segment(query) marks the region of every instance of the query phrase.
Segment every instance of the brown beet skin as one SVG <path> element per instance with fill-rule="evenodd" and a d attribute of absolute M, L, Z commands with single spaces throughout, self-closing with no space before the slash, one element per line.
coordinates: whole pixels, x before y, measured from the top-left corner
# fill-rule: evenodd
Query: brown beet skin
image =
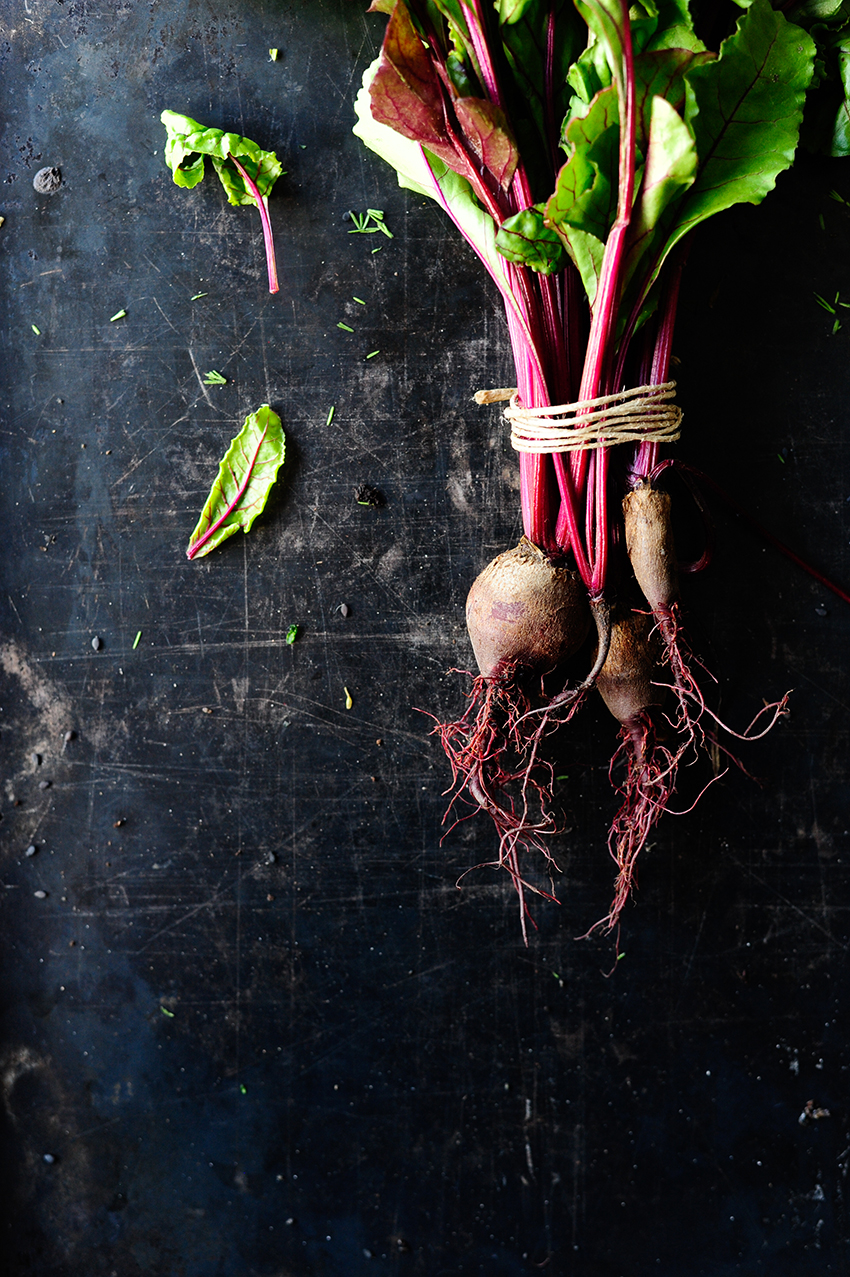
<path fill-rule="evenodd" d="M 608 709 L 621 724 L 631 727 L 643 712 L 663 701 L 663 690 L 653 682 L 656 666 L 657 644 L 654 640 L 653 630 L 655 623 L 653 617 L 643 613 L 631 612 L 619 616 L 612 622 L 610 645 L 606 660 L 598 676 L 596 685 Z"/>
<path fill-rule="evenodd" d="M 535 673 L 545 673 L 573 655 L 587 636 L 590 620 L 586 592 L 578 577 L 566 568 L 554 566 L 543 552 L 524 537 L 516 547 L 499 555 L 486 566 L 471 587 L 466 604 L 467 626 L 478 666 L 484 678 L 497 678 L 516 667 Z"/>
<path fill-rule="evenodd" d="M 627 552 L 637 581 L 646 599 L 654 611 L 669 609 L 678 597 L 677 566 L 670 515 L 671 500 L 669 494 L 656 489 L 645 483 L 628 494 L 623 501 Z"/>

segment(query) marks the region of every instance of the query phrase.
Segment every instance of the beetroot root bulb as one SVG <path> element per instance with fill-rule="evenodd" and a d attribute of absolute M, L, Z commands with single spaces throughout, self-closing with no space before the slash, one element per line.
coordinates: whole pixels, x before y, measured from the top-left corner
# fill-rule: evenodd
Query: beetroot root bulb
<path fill-rule="evenodd" d="M 528 689 L 538 680 L 542 696 L 542 679 L 574 654 L 585 640 L 592 620 L 586 594 L 579 578 L 523 537 L 517 546 L 491 560 L 472 585 L 467 602 L 467 627 L 481 675 L 474 680 L 466 710 L 459 720 L 435 725 L 453 772 L 447 818 L 454 817 L 450 828 L 480 810 L 491 816 L 499 841 L 498 857 L 489 864 L 508 870 L 518 895 L 523 936 L 527 944 L 528 891 L 556 901 L 555 895 L 529 883 L 520 866 L 520 857 L 527 852 L 540 852 L 550 875 L 557 867 L 545 840 L 558 829 L 551 807 L 554 770 L 539 754 L 542 740 L 573 707 L 551 714 L 544 702 L 542 715 L 534 714 Z M 458 813 L 458 802 L 472 809 L 464 815 Z"/>

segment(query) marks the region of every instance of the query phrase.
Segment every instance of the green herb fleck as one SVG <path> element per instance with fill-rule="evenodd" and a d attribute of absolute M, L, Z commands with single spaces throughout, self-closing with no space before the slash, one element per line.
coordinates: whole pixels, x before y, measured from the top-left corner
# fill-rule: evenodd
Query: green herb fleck
<path fill-rule="evenodd" d="M 847 204 L 847 201 L 834 189 L 829 192 L 829 197 L 835 201 L 842 204 Z"/>
<path fill-rule="evenodd" d="M 617 956 L 617 960 L 618 962 L 624 959 L 627 953 L 623 952 L 619 952 Z"/>
<path fill-rule="evenodd" d="M 561 774 L 555 776 L 555 780 L 568 780 L 570 775 L 566 774 Z"/>
<path fill-rule="evenodd" d="M 818 294 L 814 292 L 814 296 L 817 303 L 819 305 L 829 313 L 835 315 L 835 307 Z"/>
<path fill-rule="evenodd" d="M 279 57 L 279 48 L 270 48 L 268 49 L 270 60 L 275 63 Z"/>
<path fill-rule="evenodd" d="M 831 331 L 831 335 L 836 335 L 841 328 L 841 324 L 840 320 L 836 317 Z"/>
<path fill-rule="evenodd" d="M 825 230 L 825 221 L 822 213 L 818 215 L 819 226 L 821 230 Z"/>
<path fill-rule="evenodd" d="M 32 331 L 36 335 L 41 335 L 41 331 L 35 324 L 31 324 Z"/>
<path fill-rule="evenodd" d="M 242 1083 L 240 1083 L 240 1085 L 239 1089 L 241 1094 L 243 1095 L 247 1094 L 247 1090 L 246 1086 Z"/>
<path fill-rule="evenodd" d="M 344 686 L 345 702 L 345 706 L 346 710 L 351 710 L 353 707 L 353 700 L 350 692 L 348 688 Z"/>
<path fill-rule="evenodd" d="M 362 299 L 356 296 L 353 296 L 353 300 L 358 303 L 362 305 L 366 305 L 366 302 Z"/>
<path fill-rule="evenodd" d="M 299 631 L 299 627 L 296 623 L 288 627 L 285 638 L 286 645 L 292 645 L 296 639 Z"/>
<path fill-rule="evenodd" d="M 353 334 L 354 331 L 355 330 L 343 322 L 341 320 L 337 325 L 338 328 Z"/>
<path fill-rule="evenodd" d="M 166 1007 L 161 1005 L 160 1008 L 162 1014 L 169 1018 L 175 1018 L 175 1013 Z"/>
<path fill-rule="evenodd" d="M 376 350 L 367 354 L 366 359 L 371 359 L 380 354 L 380 350 Z"/>
<path fill-rule="evenodd" d="M 389 238 L 393 238 L 393 234 L 385 224 L 383 210 L 367 209 L 365 214 L 359 214 L 353 211 L 349 211 L 349 216 L 354 224 L 354 229 L 347 232 L 351 234 L 356 233 L 373 234 L 379 231 Z"/>
<path fill-rule="evenodd" d="M 326 427 L 332 423 L 334 417 L 335 411 L 335 407 L 333 404 L 329 409 L 326 421 Z"/>
<path fill-rule="evenodd" d="M 205 297 L 209 294 L 206 292 L 200 292 L 193 295 L 190 299 L 192 301 L 197 300 L 201 298 Z"/>
<path fill-rule="evenodd" d="M 127 312 L 123 308 L 120 310 L 110 318 L 110 322 L 114 322 L 121 319 L 127 317 Z"/>
<path fill-rule="evenodd" d="M 372 249 L 372 255 L 381 251 L 381 246 L 376 247 Z"/>
<path fill-rule="evenodd" d="M 785 458 L 783 457 L 781 453 L 779 453 L 778 455 L 777 453 L 778 460 L 783 464 L 785 464 Z"/>
<path fill-rule="evenodd" d="M 215 370 L 209 370 L 204 377 L 204 385 L 214 385 L 219 386 L 227 384 L 227 379 L 219 372 Z"/>
<path fill-rule="evenodd" d="M 132 645 L 132 650 L 136 650 L 140 642 L 142 635 L 141 629 L 136 635 L 134 641 Z"/>

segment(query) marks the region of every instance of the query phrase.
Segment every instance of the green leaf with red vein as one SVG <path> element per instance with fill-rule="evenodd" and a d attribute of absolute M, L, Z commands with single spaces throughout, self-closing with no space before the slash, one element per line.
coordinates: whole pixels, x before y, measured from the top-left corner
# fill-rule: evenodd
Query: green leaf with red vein
<path fill-rule="evenodd" d="M 256 518 L 263 510 L 284 458 L 285 441 L 280 418 L 267 404 L 247 417 L 243 427 L 231 443 L 220 463 L 218 474 L 198 522 L 190 538 L 186 553 L 189 559 L 204 556 L 240 529 L 247 534 Z"/>

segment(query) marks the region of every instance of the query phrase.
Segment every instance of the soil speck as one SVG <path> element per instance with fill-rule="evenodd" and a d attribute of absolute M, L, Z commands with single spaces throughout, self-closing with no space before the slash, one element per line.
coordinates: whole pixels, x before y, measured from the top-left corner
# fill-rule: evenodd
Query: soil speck
<path fill-rule="evenodd" d="M 37 193 L 46 195 L 55 193 L 61 187 L 61 170 L 56 167 L 48 166 L 39 170 L 33 178 L 33 188 Z"/>

